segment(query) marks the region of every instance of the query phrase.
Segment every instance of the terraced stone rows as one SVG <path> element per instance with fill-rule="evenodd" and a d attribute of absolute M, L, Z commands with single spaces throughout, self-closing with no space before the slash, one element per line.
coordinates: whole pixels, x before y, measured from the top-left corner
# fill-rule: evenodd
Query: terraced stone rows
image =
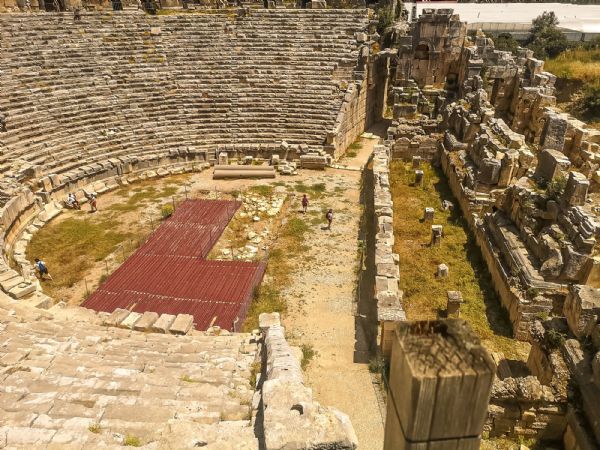
<path fill-rule="evenodd" d="M 152 17 L 129 13 L 84 16 L 82 23 L 73 25 L 69 16 L 8 15 L 1 18 L 0 69 L 11 75 L 3 83 L 7 95 L 0 99 L 0 109 L 8 114 L 8 132 L 0 135 L 0 170 L 8 170 L 11 162 L 17 158 L 44 165 L 47 172 L 65 172 L 74 168 L 72 157 L 85 164 L 116 156 L 124 149 L 130 154 L 167 151 L 180 140 L 209 150 L 219 143 L 272 144 L 285 140 L 290 143 L 304 143 L 316 148 L 323 144 L 327 131 L 331 129 L 341 105 L 343 95 L 333 77 L 333 71 L 351 76 L 358 56 L 354 33 L 366 25 L 366 13 L 357 11 L 337 11 L 317 14 L 310 11 L 255 11 L 251 17 L 238 20 L 219 14 Z"/>
<path fill-rule="evenodd" d="M 253 391 L 249 383 L 251 366 L 257 349 L 248 335 L 208 336 L 197 334 L 177 336 L 138 332 L 91 323 L 87 316 L 84 322 L 50 319 L 47 312 L 30 310 L 3 297 L 0 301 L 0 414 L 0 444 L 18 448 L 47 445 L 58 447 L 67 444 L 79 449 L 83 445 L 121 445 L 126 435 L 138 437 L 142 443 L 176 441 L 178 430 L 186 441 L 172 448 L 192 447 L 195 442 L 214 442 L 247 443 L 248 448 L 256 448 L 256 440 L 249 424 Z"/>

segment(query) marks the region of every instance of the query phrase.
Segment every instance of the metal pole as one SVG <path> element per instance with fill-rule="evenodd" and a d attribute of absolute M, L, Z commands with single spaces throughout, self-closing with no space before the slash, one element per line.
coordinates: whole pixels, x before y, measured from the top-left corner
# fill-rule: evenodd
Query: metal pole
<path fill-rule="evenodd" d="M 173 212 L 175 211 L 175 197 L 173 196 L 172 198 Z"/>
<path fill-rule="evenodd" d="M 89 296 L 89 292 L 87 283 L 87 279 L 85 277 L 84 280 L 86 292 L 86 297 Z"/>
<path fill-rule="evenodd" d="M 105 260 L 106 273 L 107 277 L 109 272 L 108 267 L 108 262 L 109 261 Z"/>

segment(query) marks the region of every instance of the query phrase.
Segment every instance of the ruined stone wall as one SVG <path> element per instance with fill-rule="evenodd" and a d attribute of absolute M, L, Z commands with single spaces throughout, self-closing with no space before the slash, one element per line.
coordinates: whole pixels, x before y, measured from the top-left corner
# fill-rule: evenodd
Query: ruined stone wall
<path fill-rule="evenodd" d="M 326 150 L 335 158 L 339 158 L 354 141 L 364 132 L 366 123 L 367 111 L 367 97 L 368 91 L 366 81 L 354 83 L 348 86 L 342 105 L 332 132 L 328 133 Z M 332 151 L 329 151 L 330 147 Z"/>
<path fill-rule="evenodd" d="M 302 351 L 290 347 L 285 338 L 285 330 L 281 325 L 278 313 L 262 313 L 258 319 L 263 341 L 258 350 L 262 356 L 262 369 L 257 381 L 257 392 L 253 401 L 256 411 L 253 419 L 260 422 L 255 429 L 259 430 L 259 441 L 266 450 L 275 450 L 285 448 L 297 448 L 316 449 L 332 448 L 343 450 L 356 450 L 358 443 L 353 427 L 347 415 L 334 408 L 324 407 L 314 400 L 311 389 L 304 384 L 304 379 L 298 355 Z"/>
<path fill-rule="evenodd" d="M 379 324 L 379 343 L 382 354 L 388 358 L 390 354 L 394 327 L 397 322 L 406 320 L 406 316 L 401 302 L 403 293 L 399 288 L 399 259 L 397 254 L 393 253 L 394 236 L 393 227 L 393 204 L 389 181 L 389 165 L 391 161 L 391 150 L 389 145 L 379 145 L 374 148 L 373 157 L 375 229 L 377 233 L 375 239 L 375 263 L 374 274 L 375 298 Z"/>

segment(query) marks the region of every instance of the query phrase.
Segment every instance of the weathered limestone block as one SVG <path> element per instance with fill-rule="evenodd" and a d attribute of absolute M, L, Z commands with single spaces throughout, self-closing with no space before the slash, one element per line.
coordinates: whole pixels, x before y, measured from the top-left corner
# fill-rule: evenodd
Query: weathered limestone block
<path fill-rule="evenodd" d="M 431 225 L 431 245 L 441 245 L 441 242 L 443 234 L 443 226 L 441 225 Z"/>
<path fill-rule="evenodd" d="M 416 170 L 415 171 L 415 183 L 414 181 L 415 186 L 422 186 L 424 181 L 424 173 L 422 170 L 418 169 Z"/>
<path fill-rule="evenodd" d="M 192 329 L 194 317 L 189 314 L 178 314 L 168 330 L 172 334 L 186 334 Z"/>
<path fill-rule="evenodd" d="M 118 326 L 122 328 L 125 328 L 132 329 L 137 320 L 139 320 L 142 316 L 142 314 L 140 313 L 135 312 L 131 312 L 127 317 L 120 322 Z"/>
<path fill-rule="evenodd" d="M 447 265 L 442 263 L 443 264 L 439 264 L 437 268 L 437 277 L 440 278 L 444 278 L 448 276 L 449 274 L 449 270 Z"/>
<path fill-rule="evenodd" d="M 123 309 L 117 308 L 112 312 L 110 316 L 103 321 L 103 325 L 112 326 L 118 326 L 130 313 L 130 311 Z"/>
<path fill-rule="evenodd" d="M 145 331 L 150 330 L 152 326 L 158 319 L 159 315 L 155 312 L 146 311 L 142 315 L 138 320 L 134 323 L 133 328 L 138 331 Z"/>
<path fill-rule="evenodd" d="M 434 212 L 435 212 L 434 208 L 430 207 L 425 207 L 424 212 L 424 221 L 428 222 L 429 221 L 433 221 L 434 219 Z"/>
<path fill-rule="evenodd" d="M 563 311 L 570 329 L 578 338 L 582 338 L 591 335 L 600 315 L 600 289 L 596 289 L 589 286 L 575 285 L 569 288 L 569 292 L 566 298 Z"/>
<path fill-rule="evenodd" d="M 547 149 L 563 150 L 567 128 L 568 125 L 566 120 L 555 114 L 548 114 L 540 139 L 540 146 Z"/>
<path fill-rule="evenodd" d="M 493 185 L 498 183 L 500 176 L 502 162 L 494 158 L 486 158 L 481 161 L 481 165 L 479 167 L 480 170 L 478 178 L 479 181 L 484 184 Z"/>
<path fill-rule="evenodd" d="M 544 149 L 538 157 L 538 163 L 534 175 L 535 178 L 551 181 L 560 173 L 568 171 L 571 165 L 570 160 L 562 153 L 560 151 L 548 149 Z"/>
<path fill-rule="evenodd" d="M 168 333 L 170 328 L 176 317 L 175 315 L 167 314 L 162 314 L 152 326 L 152 331 L 162 333 Z"/>
<path fill-rule="evenodd" d="M 447 291 L 447 304 L 446 313 L 447 317 L 460 318 L 460 305 L 464 302 L 461 291 Z"/>
<path fill-rule="evenodd" d="M 587 197 L 587 193 L 590 186 L 589 180 L 582 174 L 578 172 L 570 172 L 562 199 L 563 205 L 567 208 L 573 206 L 580 206 L 584 205 Z"/>

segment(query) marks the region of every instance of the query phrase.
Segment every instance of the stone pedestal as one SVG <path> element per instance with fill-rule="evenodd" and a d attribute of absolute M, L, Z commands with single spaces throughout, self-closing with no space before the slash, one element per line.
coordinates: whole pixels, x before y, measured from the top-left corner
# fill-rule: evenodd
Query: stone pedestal
<path fill-rule="evenodd" d="M 443 226 L 441 225 L 432 225 L 431 228 L 431 245 L 441 245 L 441 241 L 443 233 Z"/>
<path fill-rule="evenodd" d="M 447 317 L 456 318 L 460 318 L 460 306 L 463 301 L 462 295 L 460 291 L 447 291 L 447 304 L 446 313 Z"/>
<path fill-rule="evenodd" d="M 424 177 L 424 172 L 421 170 L 415 170 L 415 186 L 421 186 L 423 185 Z"/>
<path fill-rule="evenodd" d="M 220 152 L 218 156 L 218 165 L 227 165 L 229 164 L 227 152 Z"/>
<path fill-rule="evenodd" d="M 424 210 L 424 221 L 433 221 L 434 219 L 434 208 L 430 207 L 426 207 Z"/>
<path fill-rule="evenodd" d="M 420 156 L 413 156 L 412 159 L 412 167 L 416 169 L 420 168 L 422 159 Z"/>
<path fill-rule="evenodd" d="M 444 278 L 448 276 L 449 274 L 449 269 L 447 265 L 442 263 L 443 264 L 439 264 L 437 270 L 437 277 L 440 278 Z"/>

